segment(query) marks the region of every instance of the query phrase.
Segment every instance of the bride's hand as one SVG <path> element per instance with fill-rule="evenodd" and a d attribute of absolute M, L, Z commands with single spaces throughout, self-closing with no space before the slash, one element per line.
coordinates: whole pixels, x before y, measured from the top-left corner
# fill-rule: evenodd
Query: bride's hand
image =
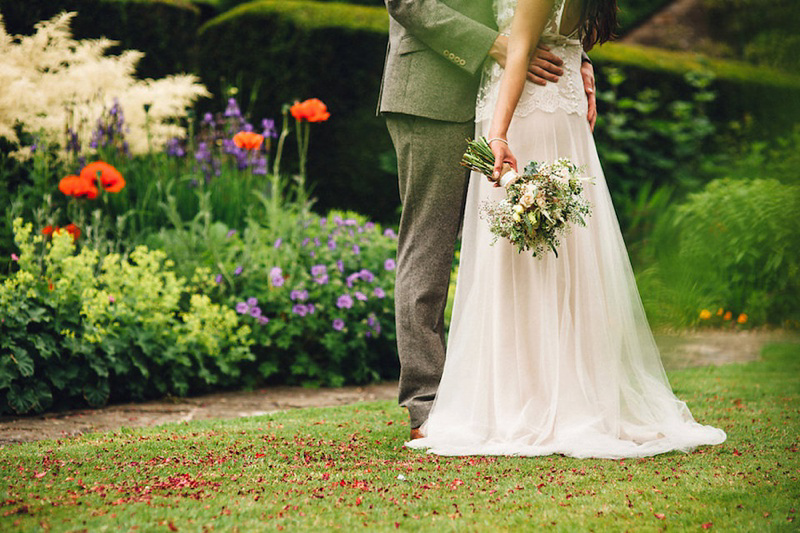
<path fill-rule="evenodd" d="M 507 165 L 517 172 L 517 162 L 506 140 L 502 138 L 496 137 L 491 139 L 489 145 L 495 157 L 493 174 L 491 180 L 495 187 L 500 187 L 499 180 L 507 169 L 504 170 L 504 166 Z"/>

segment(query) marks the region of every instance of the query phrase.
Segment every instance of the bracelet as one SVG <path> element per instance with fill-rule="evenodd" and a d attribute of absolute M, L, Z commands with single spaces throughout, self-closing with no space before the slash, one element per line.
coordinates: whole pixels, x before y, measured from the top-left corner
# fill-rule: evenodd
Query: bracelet
<path fill-rule="evenodd" d="M 491 145 L 491 143 L 495 141 L 499 141 L 507 145 L 508 146 L 509 144 L 507 140 L 499 137 L 494 137 L 496 138 L 492 138 L 487 141 L 487 145 Z"/>

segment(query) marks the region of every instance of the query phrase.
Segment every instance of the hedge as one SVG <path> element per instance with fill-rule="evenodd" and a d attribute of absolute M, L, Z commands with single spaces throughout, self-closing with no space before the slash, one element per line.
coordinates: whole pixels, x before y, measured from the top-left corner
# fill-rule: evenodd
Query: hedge
<path fill-rule="evenodd" d="M 254 121 L 266 116 L 278 118 L 282 104 L 298 99 L 317 97 L 326 103 L 331 114 L 330 121 L 312 126 L 308 171 L 320 208 L 338 207 L 357 210 L 380 221 L 394 220 L 398 203 L 397 187 L 393 165 L 381 161 L 391 161 L 393 149 L 383 121 L 375 113 L 387 41 L 388 17 L 384 8 L 351 5 L 333 2 L 264 0 L 240 6 L 206 23 L 199 31 L 200 75 L 212 92 L 216 92 L 224 80 L 237 85 L 242 103 L 247 104 L 251 91 L 257 88 L 257 99 L 249 114 Z"/>
<path fill-rule="evenodd" d="M 78 39 L 105 37 L 121 43 L 115 50 L 136 49 L 144 52 L 145 56 L 139 64 L 137 71 L 140 76 L 157 78 L 170 74 L 193 71 L 195 63 L 194 48 L 196 31 L 201 23 L 201 11 L 187 0 L 0 0 L 0 9 L 7 32 L 11 34 L 31 34 L 37 22 L 47 19 L 63 11 L 77 11 L 78 15 L 72 23 L 73 36 Z"/>
<path fill-rule="evenodd" d="M 711 110 L 712 116 L 723 122 L 747 118 L 753 127 L 755 134 L 772 136 L 777 133 L 788 133 L 800 117 L 800 76 L 763 66 L 756 66 L 738 61 L 708 58 L 701 55 L 619 43 L 607 43 L 589 52 L 598 69 L 597 81 L 601 89 L 603 82 L 602 69 L 607 66 L 620 67 L 626 71 L 631 82 L 628 89 L 636 90 L 646 87 L 658 88 L 666 96 L 679 96 L 686 86 L 681 79 L 686 72 L 701 70 L 712 73 L 716 80 L 713 87 L 720 94 Z"/>

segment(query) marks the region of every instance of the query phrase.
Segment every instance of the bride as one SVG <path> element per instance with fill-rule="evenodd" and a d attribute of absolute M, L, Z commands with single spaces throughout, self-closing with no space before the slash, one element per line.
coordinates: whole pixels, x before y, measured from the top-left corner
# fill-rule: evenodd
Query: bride
<path fill-rule="evenodd" d="M 557 255 L 549 254 L 540 260 L 518 252 L 506 240 L 494 243 L 486 222 L 478 217 L 481 202 L 502 200 L 506 192 L 476 173 L 471 174 L 463 231 L 461 257 L 444 372 L 430 416 L 421 429 L 424 436 L 405 445 L 443 455 L 550 455 L 608 458 L 640 457 L 724 442 L 724 431 L 695 422 L 687 406 L 672 393 L 642 307 L 629 261 L 586 117 L 587 103 L 580 75 L 582 41 L 588 48 L 611 37 L 616 11 L 615 0 L 494 0 L 498 28 L 510 36 L 505 73 L 496 62 L 486 65 L 476 111 L 476 137 L 487 136 L 496 158 L 497 172 L 505 161 L 516 169 L 515 153 L 523 163 L 568 157 L 596 180 L 583 191 L 593 208 L 586 227 L 576 227 L 563 239 Z M 527 66 L 538 41 L 548 45 L 564 62 L 564 74 L 558 82 L 540 86 L 525 81 Z"/>

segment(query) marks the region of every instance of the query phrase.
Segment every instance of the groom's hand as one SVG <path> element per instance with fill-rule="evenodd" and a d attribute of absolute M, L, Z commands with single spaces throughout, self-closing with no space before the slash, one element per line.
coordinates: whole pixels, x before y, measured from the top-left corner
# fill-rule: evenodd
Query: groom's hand
<path fill-rule="evenodd" d="M 549 47 L 545 45 L 539 45 L 536 50 L 528 68 L 527 79 L 530 81 L 539 85 L 545 85 L 548 81 L 556 83 L 563 74 L 563 70 L 560 66 L 564 63 L 561 58 L 551 52 Z M 489 51 L 489 55 L 496 60 L 501 67 L 505 68 L 506 64 L 507 54 L 508 37 L 504 35 L 499 35 Z"/>
<path fill-rule="evenodd" d="M 590 126 L 590 130 L 593 131 L 596 123 L 597 115 L 596 99 L 595 80 L 593 66 L 589 61 L 583 61 L 580 70 L 588 103 L 588 110 L 587 117 Z"/>

